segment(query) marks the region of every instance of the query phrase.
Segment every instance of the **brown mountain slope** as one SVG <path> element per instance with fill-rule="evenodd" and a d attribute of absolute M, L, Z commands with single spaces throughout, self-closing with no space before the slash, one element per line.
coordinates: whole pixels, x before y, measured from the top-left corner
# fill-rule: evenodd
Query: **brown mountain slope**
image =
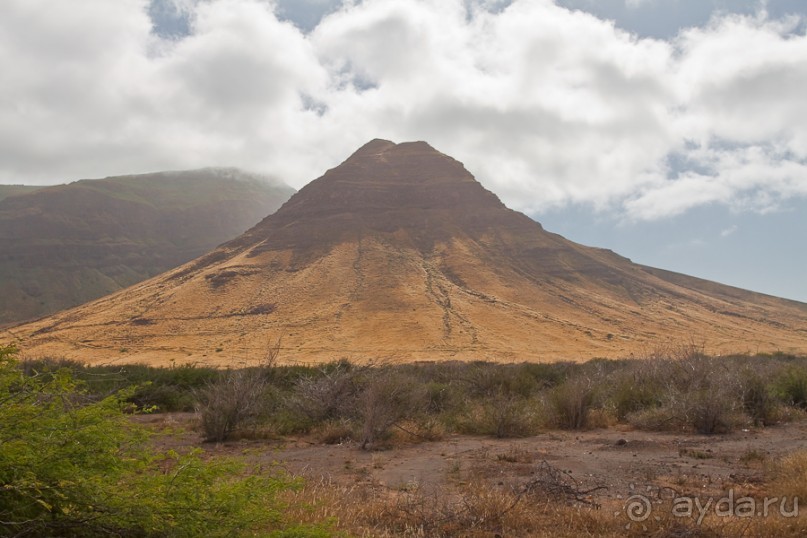
<path fill-rule="evenodd" d="M 70 184 L 28 189 L 26 194 L 14 193 L 0 202 L 0 324 L 35 318 L 103 296 L 187 262 L 239 234 L 279 207 L 295 191 L 289 187 L 236 169 L 203 169 L 77 181 Z"/>
<path fill-rule="evenodd" d="M 283 207 L 237 239 L 184 266 L 103 299 L 9 331 L 29 354 L 56 354 L 93 362 L 142 361 L 158 364 L 191 361 L 227 364 L 260 359 L 269 344 L 282 336 L 283 358 L 288 361 L 369 360 L 471 359 L 512 360 L 586 359 L 595 356 L 623 356 L 671 341 L 704 340 L 710 351 L 807 351 L 807 305 L 640 266 L 609 251 L 581 246 L 544 230 L 530 218 L 506 208 L 495 195 L 484 189 L 459 163 L 421 142 L 397 144 L 376 139 L 294 195 Z"/>

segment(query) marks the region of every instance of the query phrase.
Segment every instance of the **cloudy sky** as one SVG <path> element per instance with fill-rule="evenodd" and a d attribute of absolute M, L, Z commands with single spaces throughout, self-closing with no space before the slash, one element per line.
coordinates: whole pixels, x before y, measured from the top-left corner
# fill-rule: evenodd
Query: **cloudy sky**
<path fill-rule="evenodd" d="M 44 184 L 111 175 L 206 166 L 236 166 L 270 174 L 298 188 L 338 163 L 368 139 L 423 140 L 458 159 L 507 204 L 536 218 L 548 229 L 587 244 L 611 248 L 636 261 L 807 302 L 807 12 L 804 0 L 159 0 L 1 0 L 0 13 L 0 183 Z"/>

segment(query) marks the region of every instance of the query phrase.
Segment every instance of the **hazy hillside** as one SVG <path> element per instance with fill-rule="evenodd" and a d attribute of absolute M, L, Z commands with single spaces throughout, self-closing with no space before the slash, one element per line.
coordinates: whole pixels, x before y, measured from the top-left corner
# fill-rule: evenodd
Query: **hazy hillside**
<path fill-rule="evenodd" d="M 0 193 L 0 214 L 0 323 L 9 323 L 38 317 L 97 298 L 155 275 L 185 262 L 236 236 L 279 207 L 294 192 L 291 188 L 236 169 L 203 169 L 193 171 L 169 172 L 78 181 L 67 185 L 59 185 L 10 196 L 18 186 L 5 186 Z"/>
<path fill-rule="evenodd" d="M 38 187 L 40 186 L 16 185 L 0 185 L 0 201 L 10 196 L 34 192 L 44 187 Z"/>

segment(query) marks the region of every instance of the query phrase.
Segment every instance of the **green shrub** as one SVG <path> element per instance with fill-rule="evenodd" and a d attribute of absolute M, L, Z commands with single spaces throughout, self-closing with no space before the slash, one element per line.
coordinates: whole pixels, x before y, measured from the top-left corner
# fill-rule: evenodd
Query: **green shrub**
<path fill-rule="evenodd" d="M 64 359 L 46 358 L 22 362 L 23 371 L 28 375 L 46 375 L 64 368 L 69 368 L 74 379 L 82 382 L 87 394 L 99 399 L 125 388 L 135 387 L 127 400 L 141 408 L 149 408 L 159 412 L 193 411 L 196 403 L 196 394 L 199 390 L 218 379 L 221 373 L 214 368 L 191 365 L 173 366 L 166 368 L 160 368 L 142 365 L 106 366 L 90 366 Z"/>
<path fill-rule="evenodd" d="M 609 397 L 609 402 L 618 420 L 623 421 L 627 418 L 629 414 L 659 406 L 662 399 L 662 389 L 650 380 L 634 375 L 620 378 L 614 384 Z"/>
<path fill-rule="evenodd" d="M 526 398 L 543 388 L 543 383 L 538 382 L 534 376 L 524 374 L 517 365 L 503 365 L 482 362 L 469 365 L 462 370 L 466 393 L 472 397 L 486 397 L 503 394 Z"/>
<path fill-rule="evenodd" d="M 498 394 L 485 401 L 480 418 L 479 433 L 493 436 L 497 438 L 504 438 L 525 437 L 538 434 L 540 427 L 540 423 L 537 406 L 528 400 L 517 396 L 505 394 Z"/>
<path fill-rule="evenodd" d="M 542 389 L 556 386 L 563 382 L 568 376 L 570 372 L 574 370 L 575 366 L 569 363 L 560 362 L 558 363 L 526 363 L 520 364 L 517 368 L 517 374 L 532 379 L 537 386 Z"/>
<path fill-rule="evenodd" d="M 807 410 L 807 368 L 800 366 L 790 366 L 783 372 L 775 382 L 775 389 L 781 399 L 787 404 L 798 408 Z"/>
<path fill-rule="evenodd" d="M 422 385 L 413 377 L 394 370 L 377 371 L 368 381 L 359 398 L 359 409 L 361 414 L 362 428 L 362 450 L 371 447 L 388 436 L 391 428 L 405 419 L 416 417 L 425 412 L 428 404 L 427 395 Z"/>
<path fill-rule="evenodd" d="M 455 412 L 458 408 L 462 406 L 462 396 L 456 385 L 451 383 L 432 381 L 428 381 L 424 386 L 427 400 L 427 412 L 433 414 L 448 413 Z"/>
<path fill-rule="evenodd" d="M 757 426 L 767 426 L 775 423 L 778 416 L 778 404 L 767 383 L 757 374 L 753 372 L 746 372 L 743 379 L 743 408 L 748 415 Z"/>

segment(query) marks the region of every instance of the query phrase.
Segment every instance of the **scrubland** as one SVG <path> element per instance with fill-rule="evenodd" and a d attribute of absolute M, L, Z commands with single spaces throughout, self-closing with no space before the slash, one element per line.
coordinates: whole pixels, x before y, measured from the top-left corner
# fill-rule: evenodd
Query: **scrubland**
<path fill-rule="evenodd" d="M 784 355 L 709 357 L 696 345 L 651 350 L 636 360 L 591 360 L 585 363 L 507 364 L 451 362 L 357 365 L 344 360 L 318 366 L 277 366 L 277 350 L 270 350 L 261 367 L 223 370 L 202 367 L 88 366 L 52 358 L 18 362 L 10 348 L 3 348 L 0 535 L 123 536 L 166 536 L 223 535 L 313 536 L 799 536 L 807 532 L 807 519 L 794 513 L 794 498 L 807 499 L 807 414 L 807 358 Z M 727 497 L 757 501 L 760 511 L 721 513 L 714 504 Z M 703 509 L 687 516 L 680 509 L 686 498 Z M 767 516 L 760 510 L 766 500 L 776 497 Z"/>

